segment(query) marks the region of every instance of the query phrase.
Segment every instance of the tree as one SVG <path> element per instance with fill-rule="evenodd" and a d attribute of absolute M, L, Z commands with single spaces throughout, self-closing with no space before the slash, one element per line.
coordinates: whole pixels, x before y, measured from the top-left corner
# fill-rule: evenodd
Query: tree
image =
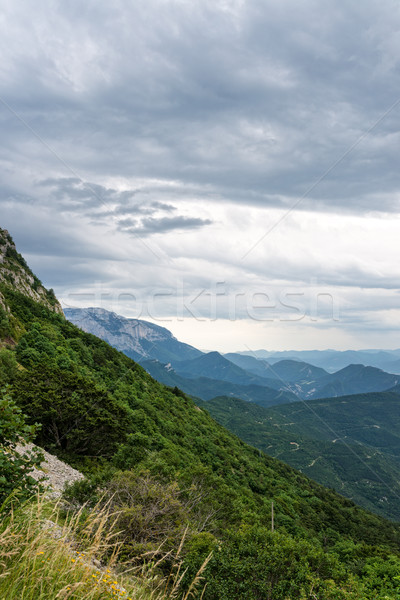
<path fill-rule="evenodd" d="M 25 416 L 9 394 L 7 388 L 3 388 L 0 393 L 0 504 L 4 503 L 12 494 L 14 498 L 23 499 L 28 497 L 40 487 L 30 473 L 34 467 L 39 467 L 43 457 L 39 449 L 25 450 L 23 455 L 16 452 L 17 443 L 24 445 L 32 440 L 38 429 L 37 425 L 27 425 Z"/>
<path fill-rule="evenodd" d="M 10 326 L 8 317 L 6 312 L 2 306 L 0 304 L 0 339 L 4 339 L 6 337 L 10 335 Z"/>
<path fill-rule="evenodd" d="M 40 414 L 42 427 L 36 438 L 39 445 L 56 452 L 63 451 L 78 455 L 107 456 L 113 453 L 118 443 L 124 441 L 130 422 L 127 408 L 117 402 L 107 392 L 89 380 L 70 372 L 42 364 L 40 370 L 24 370 L 18 377 L 13 387 L 13 394 L 31 422 Z"/>

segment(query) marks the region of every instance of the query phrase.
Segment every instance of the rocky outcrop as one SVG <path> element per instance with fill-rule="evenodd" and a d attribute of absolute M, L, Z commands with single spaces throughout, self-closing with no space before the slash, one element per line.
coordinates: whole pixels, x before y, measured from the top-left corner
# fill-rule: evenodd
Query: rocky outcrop
<path fill-rule="evenodd" d="M 64 312 L 67 319 L 85 331 L 91 333 L 104 340 L 112 346 L 123 352 L 135 360 L 145 359 L 155 359 L 164 363 L 192 359 L 202 355 L 201 351 L 176 339 L 169 330 L 148 321 L 125 317 L 101 308 L 92 307 L 83 309 L 75 308 L 67 308 Z"/>
<path fill-rule="evenodd" d="M 8 231 L 0 228 L 0 283 L 4 285 L 9 286 L 38 303 L 43 304 L 47 308 L 60 314 L 63 314 L 61 306 L 55 297 L 52 290 L 46 290 L 38 279 L 31 271 L 23 258 L 17 251 L 14 243 Z M 5 300 L 0 291 L 0 305 L 3 309 L 8 310 Z"/>

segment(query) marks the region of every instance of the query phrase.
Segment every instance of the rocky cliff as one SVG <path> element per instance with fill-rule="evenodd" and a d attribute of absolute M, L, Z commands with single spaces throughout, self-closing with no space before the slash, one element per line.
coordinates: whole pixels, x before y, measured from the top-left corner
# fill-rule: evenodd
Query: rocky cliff
<path fill-rule="evenodd" d="M 71 308 L 64 311 L 67 319 L 85 331 L 97 336 L 135 360 L 139 361 L 143 358 L 154 359 L 164 362 L 187 360 L 201 356 L 202 352 L 195 348 L 176 339 L 168 329 L 143 320 L 127 318 L 101 308 Z"/>
<path fill-rule="evenodd" d="M 32 272 L 23 258 L 17 251 L 14 243 L 8 231 L 0 228 L 0 285 L 11 287 L 13 290 L 17 291 L 39 303 L 43 304 L 47 308 L 60 314 L 64 314 L 61 307 L 52 290 L 47 290 L 36 276 Z M 9 313 L 9 310 L 0 289 L 0 306 Z"/>

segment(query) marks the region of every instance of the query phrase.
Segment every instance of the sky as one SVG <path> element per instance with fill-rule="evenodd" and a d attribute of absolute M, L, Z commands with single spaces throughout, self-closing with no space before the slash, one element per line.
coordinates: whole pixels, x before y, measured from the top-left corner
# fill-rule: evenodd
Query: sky
<path fill-rule="evenodd" d="M 0 227 L 8 229 L 27 261 L 46 286 L 54 289 L 64 307 L 102 306 L 125 316 L 143 318 L 168 328 L 180 339 L 201 348 L 224 351 L 304 349 L 400 348 L 400 152 L 400 4 L 394 1 L 256 0 L 180 0 L 112 1 L 2 0 L 0 15 Z"/>

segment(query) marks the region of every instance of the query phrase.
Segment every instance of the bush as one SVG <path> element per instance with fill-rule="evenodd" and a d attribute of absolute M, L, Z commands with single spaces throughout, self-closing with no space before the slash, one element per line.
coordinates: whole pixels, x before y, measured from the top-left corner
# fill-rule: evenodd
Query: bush
<path fill-rule="evenodd" d="M 121 531 L 119 538 L 123 545 L 123 552 L 127 558 L 133 558 L 143 551 L 156 554 L 162 545 L 162 553 L 177 551 L 185 532 L 186 525 L 188 521 L 189 511 L 182 498 L 182 494 L 176 482 L 166 483 L 157 480 L 146 471 L 139 474 L 132 471 L 118 472 L 107 486 L 106 491 L 105 502 L 110 502 L 112 509 L 118 512 L 117 529 Z"/>
<path fill-rule="evenodd" d="M 23 455 L 18 454 L 15 449 L 18 443 L 24 444 L 32 440 L 39 426 L 28 426 L 21 410 L 15 403 L 4 387 L 0 396 L 0 504 L 4 503 L 10 497 L 21 500 L 27 498 L 39 489 L 39 485 L 29 474 L 34 467 L 39 467 L 43 456 L 38 449 L 26 450 Z"/>
<path fill-rule="evenodd" d="M 245 527 L 237 532 L 231 532 L 227 539 L 216 549 L 209 564 L 207 576 L 208 585 L 204 597 L 208 600 L 258 600 L 262 598 L 272 600 L 316 598 L 323 600 L 333 598 L 343 600 L 350 598 L 334 582 L 345 580 L 346 574 L 336 558 L 323 552 L 320 548 L 314 547 L 306 541 L 295 540 L 288 536 L 273 532 L 261 527 Z M 211 540 L 201 540 L 205 546 L 202 552 L 198 545 L 194 545 L 187 557 L 188 573 L 192 573 L 209 549 Z M 324 580 L 332 580 L 329 593 Z"/>
<path fill-rule="evenodd" d="M 16 360 L 15 353 L 5 348 L 0 348 L 0 385 L 3 385 L 11 383 L 16 379 L 18 372 L 18 364 Z"/>
<path fill-rule="evenodd" d="M 10 325 L 7 313 L 6 312 L 2 307 L 0 304 L 0 339 L 4 339 L 5 337 L 9 336 L 11 332 L 10 329 Z"/>

